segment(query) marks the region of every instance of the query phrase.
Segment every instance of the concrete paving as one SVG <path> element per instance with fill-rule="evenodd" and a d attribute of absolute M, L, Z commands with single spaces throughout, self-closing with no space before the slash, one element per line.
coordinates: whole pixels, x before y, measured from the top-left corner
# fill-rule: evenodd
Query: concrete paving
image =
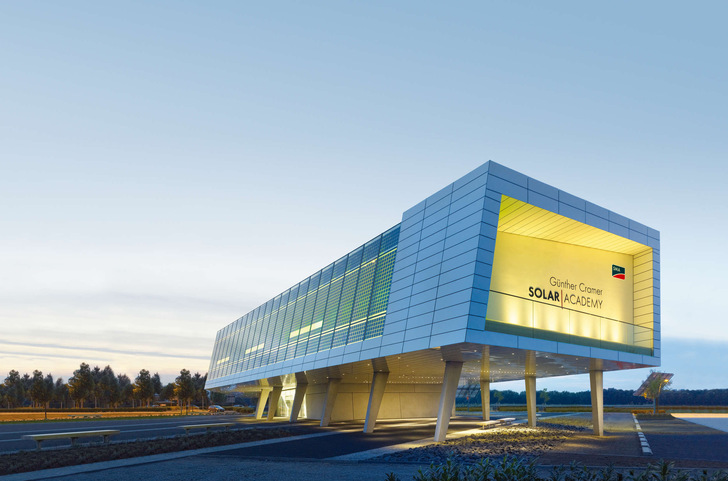
<path fill-rule="evenodd" d="M 728 433 L 728 413 L 673 413 L 674 417 L 693 423 L 702 425 Z"/>

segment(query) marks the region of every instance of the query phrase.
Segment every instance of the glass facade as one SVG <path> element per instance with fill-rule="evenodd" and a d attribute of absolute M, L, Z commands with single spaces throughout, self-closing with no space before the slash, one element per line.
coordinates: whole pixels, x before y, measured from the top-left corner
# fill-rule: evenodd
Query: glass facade
<path fill-rule="evenodd" d="M 372 338 L 382 335 L 400 229 L 397 225 L 232 323 L 217 332 L 209 372 L 210 380 Z"/>

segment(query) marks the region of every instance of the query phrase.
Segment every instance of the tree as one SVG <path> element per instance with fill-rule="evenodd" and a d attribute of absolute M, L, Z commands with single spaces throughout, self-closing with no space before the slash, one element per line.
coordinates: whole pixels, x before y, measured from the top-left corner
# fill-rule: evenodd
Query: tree
<path fill-rule="evenodd" d="M 496 401 L 496 406 L 499 411 L 500 408 L 500 403 L 504 400 L 505 396 L 502 391 L 497 390 L 493 390 L 492 394 Z"/>
<path fill-rule="evenodd" d="M 149 407 L 154 394 L 154 388 L 150 374 L 148 370 L 142 368 L 135 380 L 134 387 L 134 394 L 136 398 L 140 400 L 140 404 L 146 401 L 147 407 Z"/>
<path fill-rule="evenodd" d="M 44 418 L 47 419 L 47 414 L 48 402 L 52 399 L 53 390 L 48 388 L 48 385 L 41 371 L 35 370 L 33 374 L 31 386 L 29 391 L 34 407 L 38 407 L 42 405 L 44 408 Z M 50 379 L 50 386 L 53 386 L 52 376 Z"/>
<path fill-rule="evenodd" d="M 212 403 L 217 404 L 221 404 L 225 402 L 226 396 L 225 394 L 216 391 L 212 391 L 210 395 Z"/>
<path fill-rule="evenodd" d="M 118 384 L 119 382 L 120 396 L 120 403 L 127 403 L 134 407 L 134 400 L 133 385 L 129 377 L 125 374 L 121 374 L 117 376 Z"/>
<path fill-rule="evenodd" d="M 200 404 L 200 407 L 205 408 L 209 403 L 207 399 L 207 393 L 204 388 L 206 383 L 207 373 L 203 376 L 198 372 L 196 372 L 192 379 L 195 392 L 194 399 L 199 400 Z"/>
<path fill-rule="evenodd" d="M 644 382 L 646 384 L 641 396 L 649 400 L 653 400 L 653 414 L 657 414 L 659 407 L 659 399 L 662 392 L 670 387 L 672 383 L 671 378 L 666 378 L 662 376 L 652 376 L 652 374 L 665 374 L 651 369 L 650 375 Z"/>
<path fill-rule="evenodd" d="M 475 379 L 469 378 L 466 383 L 465 389 L 465 393 L 467 405 L 467 412 L 470 413 L 470 404 L 471 398 L 475 395 L 473 394 L 479 390 L 479 383 Z"/>
<path fill-rule="evenodd" d="M 545 388 L 539 392 L 539 397 L 541 398 L 542 402 L 544 405 L 550 400 L 550 396 L 546 388 Z"/>
<path fill-rule="evenodd" d="M 21 378 L 23 397 L 20 405 L 25 405 L 25 403 L 28 399 L 27 400 L 32 384 L 32 380 L 31 376 L 26 372 Z"/>
<path fill-rule="evenodd" d="M 116 407 L 121 397 L 121 392 L 118 380 L 114 373 L 113 369 L 108 365 L 100 372 L 100 376 L 97 384 L 98 388 L 98 395 L 104 407 L 110 407 L 108 406 Z"/>
<path fill-rule="evenodd" d="M 5 391 L 5 401 L 8 408 L 21 406 L 23 402 L 25 394 L 25 389 L 23 385 L 23 381 L 18 371 L 12 369 L 8 374 L 4 381 Z"/>
<path fill-rule="evenodd" d="M 151 377 L 151 381 L 153 386 L 153 393 L 156 394 L 160 394 L 163 386 L 161 380 L 159 373 L 157 372 Z"/>
<path fill-rule="evenodd" d="M 53 393 L 54 400 L 59 403 L 61 408 L 69 405 L 71 400 L 69 388 L 62 378 L 58 378 L 55 383 Z"/>
<path fill-rule="evenodd" d="M 45 376 L 44 381 L 46 387 L 46 391 L 48 394 L 48 399 L 46 403 L 46 407 L 49 407 L 50 402 L 53 400 L 54 396 L 54 382 L 53 377 L 51 373 L 50 373 Z"/>
<path fill-rule="evenodd" d="M 192 378 L 189 371 L 183 368 L 180 372 L 180 376 L 177 377 L 175 383 L 175 392 L 180 408 L 180 413 L 182 412 L 183 402 L 189 411 L 189 404 L 194 395 L 194 386 Z"/>
<path fill-rule="evenodd" d="M 92 371 L 92 378 L 94 382 L 93 388 L 91 390 L 94 401 L 94 408 L 97 408 L 99 399 L 102 397 L 103 387 L 101 384 L 102 372 L 99 366 L 95 366 Z"/>
<path fill-rule="evenodd" d="M 94 383 L 92 373 L 89 365 L 85 363 L 81 363 L 79 369 L 75 371 L 69 380 L 68 385 L 71 397 L 75 402 L 77 407 L 84 407 L 84 401 L 93 394 Z"/>
<path fill-rule="evenodd" d="M 163 387 L 160 394 L 160 400 L 168 401 L 175 397 L 175 384 L 173 383 L 169 383 Z"/>

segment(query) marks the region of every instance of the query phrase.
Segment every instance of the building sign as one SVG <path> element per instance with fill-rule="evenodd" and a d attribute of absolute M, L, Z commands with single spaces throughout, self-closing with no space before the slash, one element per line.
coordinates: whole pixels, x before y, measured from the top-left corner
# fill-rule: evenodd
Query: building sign
<path fill-rule="evenodd" d="M 532 327 L 548 326 L 550 321 L 553 326 L 552 330 L 574 333 L 576 327 L 572 325 L 580 318 L 587 319 L 605 318 L 620 323 L 633 324 L 633 308 L 632 256 L 596 249 L 524 236 L 499 232 L 496 241 L 487 319 Z"/>

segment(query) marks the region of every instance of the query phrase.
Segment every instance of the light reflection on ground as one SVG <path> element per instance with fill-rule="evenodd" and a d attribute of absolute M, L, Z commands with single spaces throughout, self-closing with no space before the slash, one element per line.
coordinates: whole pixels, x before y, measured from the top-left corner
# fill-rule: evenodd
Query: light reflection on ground
<path fill-rule="evenodd" d="M 728 432 L 728 413 L 671 413 L 674 417 L 690 422 L 726 432 Z"/>

